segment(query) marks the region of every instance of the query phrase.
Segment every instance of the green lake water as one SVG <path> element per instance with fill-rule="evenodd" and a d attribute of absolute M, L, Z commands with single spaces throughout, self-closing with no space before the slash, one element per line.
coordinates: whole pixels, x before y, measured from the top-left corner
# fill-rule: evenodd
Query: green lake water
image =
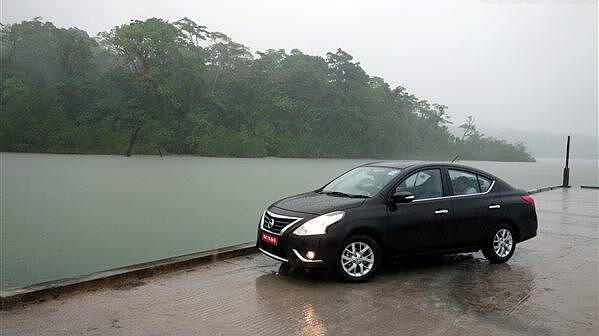
<path fill-rule="evenodd" d="M 368 160 L 260 158 L 256 159 L 177 156 L 172 157 L 140 156 L 126 158 L 121 156 L 0 153 L 1 180 L 0 225 L 1 263 L 0 268 L 2 290 L 41 282 L 87 274 L 98 271 L 237 244 L 254 240 L 259 216 L 267 205 L 284 196 L 315 189 L 342 172 Z M 461 162 L 491 172 L 524 189 L 561 184 L 562 159 L 539 159 L 535 163 Z M 582 184 L 599 185 L 597 160 L 572 160 L 571 165 L 571 183 L 577 186 Z"/>

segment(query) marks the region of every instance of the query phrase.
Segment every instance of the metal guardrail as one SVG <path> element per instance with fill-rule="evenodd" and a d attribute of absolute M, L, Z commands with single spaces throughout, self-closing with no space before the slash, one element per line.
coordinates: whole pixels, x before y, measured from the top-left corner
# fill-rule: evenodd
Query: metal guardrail
<path fill-rule="evenodd" d="M 527 190 L 528 193 L 531 194 L 547 191 L 548 191 L 561 188 L 568 188 L 561 185 L 555 185 L 557 186 L 552 186 L 542 187 L 537 189 Z"/>

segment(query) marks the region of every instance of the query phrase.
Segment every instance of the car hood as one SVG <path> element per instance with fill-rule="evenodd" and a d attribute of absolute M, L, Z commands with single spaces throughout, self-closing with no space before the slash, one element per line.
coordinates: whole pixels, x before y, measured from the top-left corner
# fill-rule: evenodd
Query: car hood
<path fill-rule="evenodd" d="M 317 214 L 323 214 L 334 211 L 343 210 L 360 206 L 366 199 L 360 198 L 353 198 L 334 196 L 313 192 L 309 192 L 282 199 L 273 204 L 274 207 L 290 211 Z"/>

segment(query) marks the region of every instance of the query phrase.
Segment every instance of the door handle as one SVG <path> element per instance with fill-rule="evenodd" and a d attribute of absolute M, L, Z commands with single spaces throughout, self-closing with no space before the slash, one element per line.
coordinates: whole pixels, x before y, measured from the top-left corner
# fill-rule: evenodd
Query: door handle
<path fill-rule="evenodd" d="M 449 211 L 446 209 L 439 209 L 441 210 L 437 210 L 436 209 L 435 214 L 447 214 Z"/>
<path fill-rule="evenodd" d="M 495 205 L 491 205 L 487 208 L 492 209 L 499 209 L 501 206 L 498 204 L 493 204 Z"/>

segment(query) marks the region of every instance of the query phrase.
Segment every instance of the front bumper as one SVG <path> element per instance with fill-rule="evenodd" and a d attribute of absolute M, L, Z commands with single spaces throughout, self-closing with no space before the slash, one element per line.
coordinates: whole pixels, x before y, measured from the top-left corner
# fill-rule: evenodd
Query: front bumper
<path fill-rule="evenodd" d="M 282 235 L 278 237 L 278 244 L 275 246 L 261 240 L 261 236 L 262 230 L 258 229 L 257 246 L 262 253 L 276 260 L 289 263 L 294 266 L 302 268 L 326 268 L 331 266 L 336 256 L 338 247 L 340 242 L 335 237 L 331 237 L 327 235 L 311 236 L 298 236 L 290 232 L 286 232 Z M 316 253 L 313 259 L 309 259 L 307 256 L 308 251 Z"/>

